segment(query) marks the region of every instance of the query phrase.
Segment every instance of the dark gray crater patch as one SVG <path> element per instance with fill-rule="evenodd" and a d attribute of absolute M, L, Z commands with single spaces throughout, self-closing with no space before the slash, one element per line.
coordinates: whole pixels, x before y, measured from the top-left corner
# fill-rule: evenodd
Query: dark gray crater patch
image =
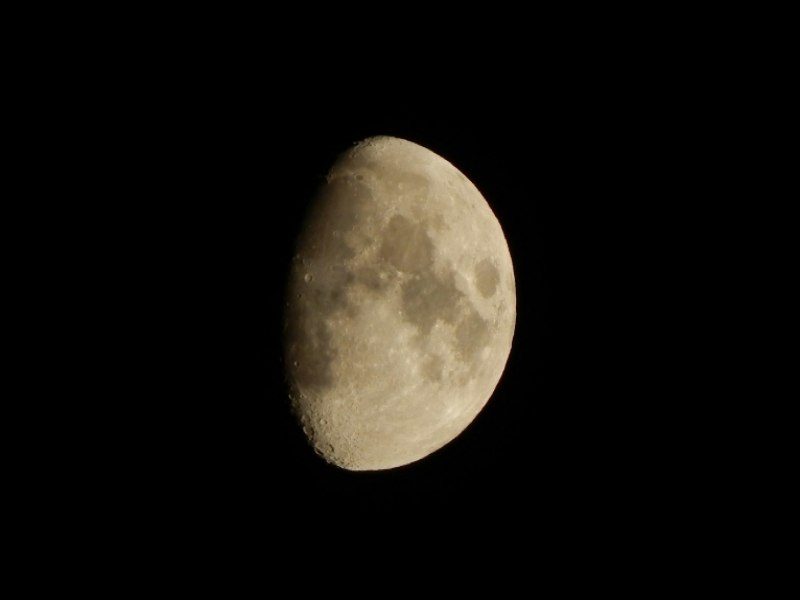
<path fill-rule="evenodd" d="M 475 268 L 475 277 L 478 290 L 484 298 L 488 298 L 494 295 L 499 281 L 499 275 L 497 269 L 494 265 L 491 260 L 487 258 L 479 262 Z"/>
<path fill-rule="evenodd" d="M 407 281 L 402 286 L 401 295 L 404 318 L 419 329 L 420 333 L 427 336 L 438 319 L 448 323 L 455 323 L 458 303 L 464 295 L 457 289 L 453 272 L 449 272 L 441 277 L 430 269 Z"/>
<path fill-rule="evenodd" d="M 464 319 L 460 322 L 456 328 L 455 335 L 456 341 L 455 346 L 455 350 L 463 360 L 469 363 L 473 363 L 482 349 L 488 344 L 490 337 L 490 330 L 488 324 L 474 309 L 470 309 Z"/>
<path fill-rule="evenodd" d="M 369 290 L 373 292 L 379 292 L 387 288 L 391 280 L 387 274 L 382 271 L 379 267 L 371 265 L 364 265 L 356 270 L 355 278 L 356 282 L 361 284 Z"/>
<path fill-rule="evenodd" d="M 379 257 L 395 267 L 398 271 L 414 273 L 427 269 L 432 265 L 434 256 L 433 244 L 425 228 L 421 224 L 416 223 L 401 215 L 395 215 L 390 220 L 382 235 L 383 242 L 379 252 Z"/>

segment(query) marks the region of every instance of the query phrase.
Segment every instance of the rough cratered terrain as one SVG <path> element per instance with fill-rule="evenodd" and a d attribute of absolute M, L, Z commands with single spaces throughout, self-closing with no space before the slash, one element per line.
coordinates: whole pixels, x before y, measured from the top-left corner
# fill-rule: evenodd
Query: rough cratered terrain
<path fill-rule="evenodd" d="M 311 443 L 323 459 L 350 470 L 374 470 L 392 468 L 421 459 L 449 442 L 468 426 L 489 399 L 503 371 L 511 346 L 515 320 L 515 283 L 510 255 L 499 223 L 476 187 L 449 162 L 417 144 L 396 138 L 381 137 L 365 140 L 338 158 L 315 199 L 298 241 L 288 288 L 285 335 L 287 375 L 294 408 Z"/>

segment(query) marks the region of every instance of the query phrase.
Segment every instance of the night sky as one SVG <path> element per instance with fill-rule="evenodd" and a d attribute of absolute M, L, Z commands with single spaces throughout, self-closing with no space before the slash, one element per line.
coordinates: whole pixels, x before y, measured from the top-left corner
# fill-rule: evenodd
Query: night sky
<path fill-rule="evenodd" d="M 239 521 L 264 506 L 288 519 L 353 520 L 362 524 L 387 515 L 489 515 L 504 519 L 540 519 L 545 528 L 599 521 L 586 515 L 634 513 L 665 492 L 655 474 L 663 474 L 671 453 L 681 452 L 679 442 L 661 446 L 683 405 L 668 400 L 673 391 L 668 370 L 682 365 L 662 361 L 658 338 L 676 323 L 664 307 L 673 293 L 650 275 L 662 268 L 661 250 L 649 241 L 662 226 L 668 183 L 642 136 L 666 135 L 662 126 L 641 125 L 639 116 L 614 104 L 587 103 L 575 90 L 541 96 L 509 94 L 494 104 L 416 101 L 354 105 L 345 110 L 313 104 L 300 107 L 288 100 L 259 117 L 256 102 L 226 104 L 231 119 L 217 118 L 212 131 L 183 143 L 196 146 L 185 176 L 195 178 L 198 199 L 188 196 L 182 209 L 168 215 L 182 233 L 165 275 L 166 284 L 192 290 L 173 305 L 176 335 L 191 357 L 178 360 L 189 393 L 178 384 L 169 406 L 167 422 L 182 433 L 163 476 L 173 485 L 186 486 Z M 508 241 L 517 283 L 517 322 L 508 364 L 492 398 L 466 431 L 447 446 L 417 463 L 384 472 L 348 472 L 327 464 L 313 453 L 290 413 L 281 364 L 281 323 L 284 285 L 295 239 L 310 199 L 335 157 L 355 142 L 373 135 L 393 135 L 421 144 L 451 161 L 478 187 L 500 221 Z"/>
<path fill-rule="evenodd" d="M 43 299 L 56 314 L 63 295 L 89 313 L 102 335 L 85 337 L 101 356 L 97 363 L 71 347 L 84 328 L 83 315 L 64 315 L 77 332 L 59 339 L 79 361 L 55 401 L 82 426 L 57 425 L 82 454 L 51 459 L 65 475 L 42 500 L 43 514 L 66 498 L 63 520 L 76 528 L 63 543 L 83 542 L 83 514 L 116 544 L 132 544 L 134 570 L 155 555 L 166 570 L 181 558 L 230 556 L 232 564 L 265 573 L 276 555 L 302 567 L 310 554 L 323 563 L 344 553 L 344 566 L 326 586 L 345 593 L 361 563 L 349 562 L 349 543 L 394 572 L 372 596 L 423 565 L 451 579 L 448 550 L 462 547 L 455 531 L 469 534 L 456 579 L 466 582 L 509 539 L 552 557 L 571 572 L 570 552 L 586 550 L 591 563 L 624 533 L 629 554 L 648 561 L 638 542 L 677 538 L 680 556 L 728 498 L 707 493 L 721 472 L 739 473 L 718 433 L 749 440 L 746 428 L 726 428 L 722 418 L 732 403 L 719 382 L 737 388 L 741 374 L 717 353 L 720 339 L 730 353 L 744 351 L 731 301 L 753 282 L 715 234 L 721 230 L 746 242 L 742 255 L 756 271 L 761 264 L 750 255 L 752 229 L 727 227 L 722 217 L 735 210 L 719 182 L 737 187 L 740 175 L 724 152 L 739 153 L 740 61 L 726 59 L 727 46 L 711 43 L 704 62 L 688 47 L 679 26 L 653 38 L 651 22 L 610 14 L 627 39 L 574 6 L 560 23 L 501 10 L 493 27 L 480 7 L 473 25 L 438 23 L 405 5 L 369 12 L 376 22 L 364 27 L 360 13 L 351 17 L 352 33 L 328 23 L 320 8 L 297 7 L 308 13 L 294 23 L 268 9 L 267 19 L 238 17 L 230 26 L 194 27 L 187 14 L 169 25 L 164 49 L 150 39 L 151 15 L 119 55 L 88 43 L 90 59 L 66 63 L 64 80 L 43 93 L 42 118 L 51 113 L 60 126 L 29 141 L 67 166 L 40 176 L 56 185 L 54 208 L 25 201 L 87 254 L 79 260 L 59 256 L 67 276 Z M 516 327 L 509 360 L 493 396 L 468 428 L 448 445 L 420 461 L 385 472 L 349 472 L 326 463 L 314 453 L 291 412 L 282 367 L 282 324 L 285 284 L 304 213 L 334 159 L 353 144 L 374 135 L 396 136 L 422 145 L 450 161 L 476 185 L 499 220 L 508 242 L 517 284 Z M 415 550 L 408 565 L 385 560 L 378 549 L 396 547 L 404 532 Z M 727 60 L 736 85 L 715 96 L 712 79 Z M 734 273 L 730 294 L 709 294 L 723 270 Z M 303 568 L 291 572 L 293 593 L 318 574 Z M 83 408 L 82 395 L 98 381 L 101 386 L 97 404 Z M 69 279 L 87 263 L 92 286 Z M 393 13 L 404 13 L 411 22 L 392 33 Z M 739 215 L 746 219 L 759 194 L 751 194 Z M 83 229 L 58 222 L 62 213 L 80 222 Z M 717 16 L 699 29 L 723 30 Z M 435 50 L 419 42 L 426 25 Z M 465 39 L 451 44 L 444 32 L 458 32 Z M 479 533 L 494 533 L 499 543 L 484 543 Z M 86 62 L 85 82 L 72 73 Z M 106 54 L 107 66 L 91 66 Z M 195 568 L 189 578 L 204 583 Z"/>
<path fill-rule="evenodd" d="M 240 249 L 241 256 L 225 251 L 226 259 L 238 262 L 224 275 L 248 279 L 233 286 L 241 295 L 231 316 L 245 344 L 231 350 L 235 357 L 244 352 L 239 395 L 223 400 L 239 407 L 247 473 L 271 488 L 293 508 L 323 501 L 327 507 L 345 507 L 366 513 L 494 506 L 506 511 L 520 509 L 536 498 L 560 507 L 618 474 L 620 384 L 608 382 L 631 365 L 613 360 L 622 333 L 613 322 L 629 300 L 617 294 L 614 265 L 606 265 L 616 230 L 607 228 L 616 187 L 597 138 L 605 135 L 559 108 L 553 114 L 491 109 L 493 114 L 408 108 L 305 115 L 293 136 L 283 133 L 263 139 L 265 157 L 253 157 L 253 172 L 263 174 L 243 198 L 230 199 L 237 212 L 229 214 L 222 240 Z M 514 263 L 518 301 L 515 337 L 507 367 L 492 399 L 469 428 L 451 444 L 422 461 L 388 472 L 352 473 L 327 465 L 313 453 L 289 414 L 281 373 L 279 335 L 283 281 L 303 214 L 317 184 L 339 152 L 370 135 L 392 135 L 414 141 L 442 155 L 464 172 L 484 195 L 504 229 Z"/>

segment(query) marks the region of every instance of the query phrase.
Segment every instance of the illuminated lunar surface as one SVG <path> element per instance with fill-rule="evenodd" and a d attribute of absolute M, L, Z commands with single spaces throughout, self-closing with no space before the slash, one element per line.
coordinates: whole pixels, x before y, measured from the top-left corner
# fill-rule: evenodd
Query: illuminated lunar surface
<path fill-rule="evenodd" d="M 502 374 L 511 348 L 516 314 L 516 295 L 512 261 L 501 226 L 480 191 L 446 159 L 415 143 L 392 137 L 375 137 L 364 141 L 338 157 L 314 200 L 298 240 L 289 278 L 285 326 L 285 359 L 292 406 L 311 445 L 326 461 L 349 470 L 382 470 L 408 464 L 429 455 L 456 437 L 472 422 L 490 398 Z"/>

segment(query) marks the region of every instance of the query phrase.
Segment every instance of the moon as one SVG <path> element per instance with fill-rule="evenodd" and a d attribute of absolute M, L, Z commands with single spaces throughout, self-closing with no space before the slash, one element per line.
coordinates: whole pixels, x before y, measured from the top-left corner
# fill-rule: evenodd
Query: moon
<path fill-rule="evenodd" d="M 381 136 L 364 140 L 342 154 L 331 167 L 313 202 L 299 235 L 289 274 L 284 327 L 284 356 L 289 393 L 295 414 L 315 451 L 332 465 L 355 471 L 390 469 L 420 460 L 454 439 L 472 422 L 491 397 L 505 367 L 511 349 L 516 316 L 516 293 L 512 259 L 500 224 L 478 189 L 451 163 L 430 150 L 404 139 Z"/>

